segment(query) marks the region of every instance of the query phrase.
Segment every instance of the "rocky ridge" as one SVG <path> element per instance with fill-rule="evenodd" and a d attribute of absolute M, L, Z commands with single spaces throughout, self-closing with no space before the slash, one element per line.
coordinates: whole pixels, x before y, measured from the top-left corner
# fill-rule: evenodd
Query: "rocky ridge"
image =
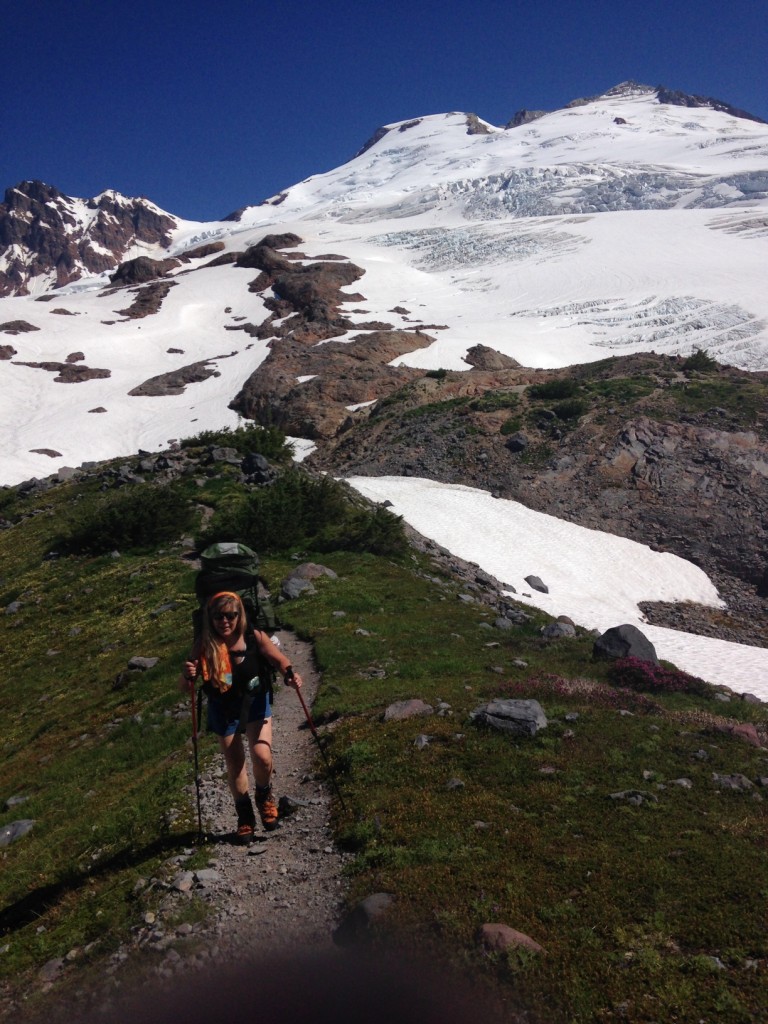
<path fill-rule="evenodd" d="M 29 294 L 31 281 L 42 276 L 51 278 L 52 287 L 60 287 L 89 274 L 99 274 L 116 268 L 132 246 L 167 247 L 178 221 L 143 199 L 127 199 L 115 192 L 107 192 L 88 200 L 74 199 L 39 181 L 26 181 L 6 190 L 4 201 L 0 206 L 0 258 L 6 255 L 6 266 L 0 273 L 0 296 Z"/>

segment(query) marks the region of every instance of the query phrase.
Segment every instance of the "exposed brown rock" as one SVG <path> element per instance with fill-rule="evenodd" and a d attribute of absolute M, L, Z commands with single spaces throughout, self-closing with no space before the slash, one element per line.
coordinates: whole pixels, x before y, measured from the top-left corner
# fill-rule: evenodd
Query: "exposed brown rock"
<path fill-rule="evenodd" d="M 23 320 L 14 320 L 0 324 L 0 333 L 6 333 L 15 336 L 21 334 L 40 330 L 41 329 Z"/>
<path fill-rule="evenodd" d="M 30 453 L 45 455 L 52 458 L 58 458 L 62 457 L 62 453 L 57 451 L 53 449 L 45 448 L 41 448 L 37 449 L 31 449 Z"/>
<path fill-rule="evenodd" d="M 482 344 L 478 344 L 469 349 L 464 358 L 469 365 L 482 370 L 496 370 L 514 368 L 520 368 L 520 364 L 513 358 Z"/>
<path fill-rule="evenodd" d="M 17 354 L 17 350 L 10 345 L 0 345 L 0 360 L 9 360 Z"/>
<path fill-rule="evenodd" d="M 80 352 L 73 352 L 67 356 L 66 361 L 68 363 L 74 363 L 84 361 L 85 357 L 84 353 Z"/>
<path fill-rule="evenodd" d="M 110 277 L 112 284 L 119 287 L 145 283 L 166 276 L 172 270 L 178 268 L 181 264 L 178 259 L 154 260 L 146 256 L 141 256 L 122 263 Z"/>
<path fill-rule="evenodd" d="M 149 379 L 129 392 L 130 396 L 162 396 L 183 394 L 187 385 L 203 381 L 213 376 L 220 376 L 215 364 L 212 360 L 203 360 L 164 374 L 158 375 Z M 221 356 L 214 358 L 226 358 Z"/>
<path fill-rule="evenodd" d="M 467 132 L 468 135 L 485 135 L 490 134 L 491 130 L 488 125 L 481 121 L 479 117 L 473 113 L 468 113 L 466 116 Z"/>
<path fill-rule="evenodd" d="M 322 345 L 307 345 L 301 336 L 275 342 L 267 358 L 249 379 L 230 405 L 244 415 L 266 425 L 271 423 L 291 434 L 318 439 L 333 437 L 355 415 L 346 407 L 382 399 L 412 380 L 422 376 L 423 371 L 405 367 L 393 367 L 387 364 L 394 358 L 429 344 L 434 339 L 408 331 L 391 331 L 358 336 L 349 343 L 329 342 Z M 314 379 L 299 384 L 297 377 L 314 375 Z"/>
<path fill-rule="evenodd" d="M 102 379 L 111 377 L 111 371 L 107 369 L 92 368 L 85 366 L 79 366 L 71 364 L 51 361 L 39 362 L 29 362 L 15 361 L 14 365 L 26 366 L 39 369 L 58 374 L 54 380 L 59 383 L 78 383 L 92 379 Z"/>
<path fill-rule="evenodd" d="M 224 242 L 218 241 L 200 245 L 181 254 L 181 258 L 190 260 L 202 258 L 213 254 L 222 252 L 225 247 Z"/>
<path fill-rule="evenodd" d="M 242 253 L 236 252 L 226 252 L 204 265 L 205 268 L 212 268 L 220 266 L 229 265 L 235 263 Z"/>
<path fill-rule="evenodd" d="M 115 311 L 129 319 L 138 319 L 157 313 L 161 307 L 163 300 L 175 283 L 174 281 L 158 281 L 136 290 L 136 297 L 127 309 Z"/>

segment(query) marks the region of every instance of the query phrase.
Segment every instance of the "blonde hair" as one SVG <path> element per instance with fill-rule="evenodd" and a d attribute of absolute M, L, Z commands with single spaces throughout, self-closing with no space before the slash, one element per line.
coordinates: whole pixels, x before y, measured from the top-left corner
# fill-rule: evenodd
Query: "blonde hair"
<path fill-rule="evenodd" d="M 246 612 L 239 595 L 233 592 L 224 591 L 215 594 L 209 599 L 204 610 L 198 655 L 208 668 L 210 679 L 215 685 L 222 682 L 230 664 L 226 645 L 217 632 L 214 623 L 215 616 L 226 611 L 238 611 L 238 616 L 234 631 L 237 640 L 243 637 L 246 629 Z"/>

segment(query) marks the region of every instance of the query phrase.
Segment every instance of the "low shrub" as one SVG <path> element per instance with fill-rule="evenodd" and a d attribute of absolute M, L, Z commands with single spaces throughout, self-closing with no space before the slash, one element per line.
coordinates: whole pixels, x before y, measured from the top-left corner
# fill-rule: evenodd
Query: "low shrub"
<path fill-rule="evenodd" d="M 586 410 L 586 406 L 584 402 L 578 399 L 570 399 L 568 400 L 559 402 L 553 405 L 553 411 L 559 420 L 566 421 L 579 418 Z"/>
<path fill-rule="evenodd" d="M 292 447 L 287 443 L 285 434 L 276 427 L 265 427 L 254 424 L 250 424 L 233 430 L 227 427 L 217 430 L 207 430 L 180 441 L 181 448 L 202 447 L 224 447 L 233 448 L 242 455 L 255 452 L 272 461 L 287 461 L 292 455 Z"/>
<path fill-rule="evenodd" d="M 712 372 L 718 368 L 718 362 L 705 351 L 701 349 L 698 349 L 682 363 L 684 371 Z"/>
<path fill-rule="evenodd" d="M 676 692 L 703 695 L 710 693 L 710 687 L 705 681 L 674 668 L 669 668 L 633 657 L 616 659 L 608 669 L 608 677 L 613 685 L 645 692 Z"/>
<path fill-rule="evenodd" d="M 145 551 L 180 537 L 192 527 L 195 514 L 192 503 L 176 488 L 169 486 L 138 484 L 109 494 L 96 504 L 71 517 L 67 526 L 57 540 L 56 548 L 63 553 L 99 555 L 115 550 Z"/>
<path fill-rule="evenodd" d="M 518 416 L 514 416 L 505 421 L 501 426 L 500 431 L 501 435 L 505 436 L 520 431 L 522 427 L 522 419 Z"/>
<path fill-rule="evenodd" d="M 520 397 L 516 392 L 489 390 L 482 395 L 470 401 L 469 406 L 473 411 L 477 411 L 490 412 L 502 409 L 514 409 L 518 407 L 520 403 Z"/>
<path fill-rule="evenodd" d="M 258 489 L 246 496 L 223 503 L 212 518 L 205 535 L 199 539 L 202 545 L 215 539 L 241 541 L 263 553 L 285 551 L 300 546 L 326 552 L 339 550 L 360 551 L 396 556 L 404 553 L 407 547 L 401 520 L 381 507 L 362 507 L 353 502 L 344 487 L 329 477 L 316 479 L 298 470 L 288 470 L 268 487 Z"/>
<path fill-rule="evenodd" d="M 576 381 L 569 379 L 554 380 L 538 384 L 531 385 L 527 390 L 527 396 L 531 399 L 551 400 L 556 399 L 565 399 L 573 397 L 576 393 L 578 389 L 578 385 Z"/>

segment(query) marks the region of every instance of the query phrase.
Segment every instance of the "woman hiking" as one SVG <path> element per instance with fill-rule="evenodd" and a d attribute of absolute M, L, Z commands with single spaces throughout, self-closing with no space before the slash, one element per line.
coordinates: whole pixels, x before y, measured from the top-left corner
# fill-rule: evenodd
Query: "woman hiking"
<path fill-rule="evenodd" d="M 289 660 L 264 632 L 251 628 L 241 599 L 235 592 L 223 591 L 213 595 L 207 602 L 203 611 L 201 632 L 190 657 L 185 663 L 179 682 L 181 690 L 193 690 L 198 676 L 203 678 L 203 689 L 208 699 L 208 728 L 217 735 L 226 766 L 228 782 L 234 799 L 237 816 L 237 837 L 245 844 L 254 836 L 255 816 L 249 792 L 244 747 L 241 732 L 244 727 L 253 768 L 256 806 L 264 828 L 270 831 L 277 826 L 278 810 L 271 793 L 272 761 L 272 717 L 270 685 L 264 681 L 265 662 L 281 672 L 286 684 L 297 690 L 302 686 L 301 677 L 293 671 Z"/>

